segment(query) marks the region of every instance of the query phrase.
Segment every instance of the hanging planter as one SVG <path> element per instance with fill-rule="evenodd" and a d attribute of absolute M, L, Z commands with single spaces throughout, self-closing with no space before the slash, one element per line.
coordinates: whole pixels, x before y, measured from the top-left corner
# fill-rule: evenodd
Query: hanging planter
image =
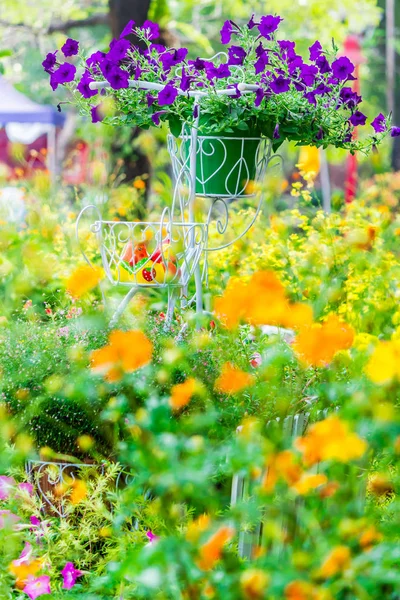
<path fill-rule="evenodd" d="M 245 132 L 238 129 L 233 132 L 209 135 L 201 135 L 197 136 L 196 159 L 196 194 L 203 196 L 216 197 L 229 197 L 233 198 L 245 196 L 250 196 L 254 194 L 254 181 L 259 180 L 260 168 L 263 166 L 266 148 L 265 140 L 254 132 Z M 189 160 L 192 142 L 189 135 L 184 134 L 182 140 L 182 157 L 185 162 Z"/>

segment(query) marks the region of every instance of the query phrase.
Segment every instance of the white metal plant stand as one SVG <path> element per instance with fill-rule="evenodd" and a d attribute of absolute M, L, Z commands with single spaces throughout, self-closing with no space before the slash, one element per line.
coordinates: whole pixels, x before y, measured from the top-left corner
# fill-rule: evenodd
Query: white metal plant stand
<path fill-rule="evenodd" d="M 95 211 L 97 217 L 90 227 L 96 237 L 104 269 L 110 284 L 125 287 L 126 293 L 113 315 L 110 325 L 114 326 L 131 299 L 138 291 L 147 288 L 168 288 L 168 308 L 166 318 L 166 327 L 170 325 L 178 296 L 183 308 L 194 306 L 198 315 L 203 312 L 203 285 L 207 285 L 207 257 L 209 252 L 219 250 L 233 244 L 247 233 L 254 223 L 262 207 L 262 194 L 255 191 L 273 157 L 271 141 L 266 138 L 217 136 L 203 136 L 198 133 L 201 103 L 204 92 L 195 91 L 179 92 L 194 97 L 197 117 L 191 128 L 184 124 L 179 138 L 168 135 L 168 148 L 171 156 L 174 179 L 174 190 L 171 206 L 165 207 L 159 221 L 133 222 L 108 221 L 103 219 L 98 207 L 91 205 L 85 207 L 78 216 L 76 227 L 77 236 L 79 241 L 79 227 L 82 217 L 89 211 Z M 210 231 L 223 237 L 228 228 L 230 203 L 237 198 L 258 196 L 251 221 L 244 224 L 243 229 L 235 238 L 212 246 L 209 242 Z M 160 91 L 164 86 L 156 83 L 130 80 L 130 87 Z M 234 164 L 228 162 L 228 147 L 233 141 L 239 145 L 240 153 Z M 255 164 L 249 164 L 247 158 L 248 144 L 256 145 Z M 243 83 L 238 85 L 241 93 L 253 93 L 258 87 Z M 223 180 L 222 189 L 213 190 L 211 183 L 217 174 Z M 90 83 L 91 87 L 98 89 L 109 87 L 108 81 Z M 220 95 L 236 95 L 236 89 L 229 88 L 215 92 Z M 196 198 L 202 198 L 203 208 L 196 206 Z M 194 293 L 189 292 L 190 280 L 194 280 Z M 199 212 L 204 216 L 200 221 L 195 219 Z M 83 250 L 86 262 L 91 263 Z"/>

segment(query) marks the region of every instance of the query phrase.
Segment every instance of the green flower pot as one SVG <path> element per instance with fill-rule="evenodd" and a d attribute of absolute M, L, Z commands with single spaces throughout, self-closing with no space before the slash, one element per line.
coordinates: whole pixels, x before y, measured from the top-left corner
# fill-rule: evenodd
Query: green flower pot
<path fill-rule="evenodd" d="M 204 196 L 219 197 L 239 197 L 252 195 L 253 185 L 248 185 L 256 178 L 258 149 L 261 141 L 260 135 L 255 132 L 245 132 L 241 130 L 237 130 L 231 133 L 226 133 L 198 136 L 196 158 L 196 194 Z M 190 151 L 190 139 L 184 136 L 184 156 L 188 158 Z"/>

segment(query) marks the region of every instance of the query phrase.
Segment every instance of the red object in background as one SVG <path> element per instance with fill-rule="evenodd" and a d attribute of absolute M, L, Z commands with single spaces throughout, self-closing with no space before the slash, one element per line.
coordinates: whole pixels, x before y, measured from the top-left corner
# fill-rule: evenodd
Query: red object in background
<path fill-rule="evenodd" d="M 355 75 L 356 79 L 352 83 L 352 88 L 355 93 L 360 94 L 361 90 L 359 76 L 359 66 L 366 61 L 361 51 L 361 46 L 358 35 L 349 35 L 344 42 L 344 53 L 351 61 L 355 66 Z M 352 155 L 350 154 L 347 159 L 346 170 L 345 187 L 344 191 L 345 195 L 345 202 L 349 203 L 353 201 L 356 195 L 358 179 L 357 159 L 356 155 Z M 357 130 L 355 128 L 352 138 L 357 139 Z"/>
<path fill-rule="evenodd" d="M 47 151 L 47 137 L 45 134 L 38 137 L 35 141 L 28 145 L 24 145 L 24 160 L 22 163 L 13 159 L 11 149 L 12 143 L 8 138 L 4 128 L 0 128 L 0 164 L 6 165 L 10 170 L 7 171 L 10 175 L 6 178 L 10 180 L 28 177 L 32 174 L 35 169 L 47 169 L 46 159 Z"/>
<path fill-rule="evenodd" d="M 88 178 L 89 155 L 90 151 L 89 146 L 86 142 L 78 141 L 68 152 L 67 159 L 64 165 L 63 172 L 63 182 L 68 185 L 78 186 L 86 182 Z"/>

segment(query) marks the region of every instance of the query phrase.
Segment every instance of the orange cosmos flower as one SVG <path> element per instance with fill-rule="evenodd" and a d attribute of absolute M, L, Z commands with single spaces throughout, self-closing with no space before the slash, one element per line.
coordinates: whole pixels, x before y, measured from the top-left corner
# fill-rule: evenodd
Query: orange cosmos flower
<path fill-rule="evenodd" d="M 67 281 L 66 288 L 73 298 L 79 298 L 96 286 L 103 277 L 103 270 L 98 267 L 92 267 L 88 265 L 82 265 L 73 272 Z"/>
<path fill-rule="evenodd" d="M 373 544 L 380 542 L 383 538 L 383 535 L 378 531 L 374 525 L 370 525 L 361 535 L 359 541 L 361 547 L 365 550 L 369 550 Z"/>
<path fill-rule="evenodd" d="M 43 567 L 43 559 L 37 559 L 32 556 L 33 552 L 32 545 L 28 542 L 26 542 L 23 550 L 19 558 L 11 562 L 8 568 L 9 570 L 16 578 L 15 586 L 21 590 L 24 588 L 29 577 L 36 575 Z"/>
<path fill-rule="evenodd" d="M 367 445 L 365 441 L 349 430 L 348 424 L 336 416 L 331 416 L 324 420 L 313 424 L 306 435 L 296 439 L 294 445 L 303 455 L 304 463 L 309 466 L 325 460 L 336 460 L 340 462 L 347 462 L 353 459 L 361 458 L 367 449 Z"/>
<path fill-rule="evenodd" d="M 309 366 L 321 367 L 330 363 L 337 352 L 351 347 L 355 335 L 352 327 L 343 322 L 336 315 L 330 315 L 324 323 L 313 323 L 311 326 L 303 328 L 298 335 L 293 345 L 295 352 L 304 363 Z"/>
<path fill-rule="evenodd" d="M 297 580 L 288 584 L 285 589 L 285 596 L 286 600 L 313 600 L 314 586 L 306 581 L 301 581 Z"/>
<path fill-rule="evenodd" d="M 350 549 L 346 546 L 336 546 L 326 558 L 319 570 L 319 574 L 322 578 L 326 579 L 332 577 L 338 573 L 342 572 L 350 566 L 351 558 Z"/>
<path fill-rule="evenodd" d="M 230 394 L 234 394 L 254 384 L 255 380 L 253 376 L 248 373 L 236 368 L 231 363 L 225 363 L 222 368 L 220 376 L 217 379 L 215 383 L 215 389 L 221 393 Z"/>
<path fill-rule="evenodd" d="M 144 333 L 138 330 L 126 331 L 115 330 L 109 336 L 109 344 L 91 353 L 91 367 L 94 372 L 104 374 L 108 381 L 117 381 L 121 379 L 124 373 L 130 373 L 147 364 L 151 361 L 153 346 Z"/>
<path fill-rule="evenodd" d="M 293 488 L 298 494 L 303 495 L 307 494 L 308 492 L 317 488 L 322 485 L 327 484 L 327 479 L 326 475 L 322 474 L 304 474 L 295 484 L 294 482 Z"/>
<path fill-rule="evenodd" d="M 169 401 L 170 405 L 173 410 L 178 410 L 182 408 L 188 404 L 195 393 L 198 387 L 198 382 L 193 378 L 188 378 L 185 382 L 177 384 L 172 387 L 170 400 Z"/>
<path fill-rule="evenodd" d="M 200 555 L 198 565 L 201 570 L 208 570 L 212 569 L 217 561 L 221 558 L 223 547 L 231 540 L 234 535 L 235 531 L 232 527 L 222 526 L 211 536 L 207 542 L 200 547 Z"/>
<path fill-rule="evenodd" d="M 261 569 L 248 569 L 241 574 L 240 583 L 244 598 L 247 600 L 260 600 L 265 597 L 265 591 L 268 586 L 270 579 L 269 575 Z"/>
<path fill-rule="evenodd" d="M 261 484 L 263 490 L 268 493 L 272 492 L 279 479 L 283 479 L 288 485 L 293 485 L 300 479 L 302 472 L 300 466 L 297 464 L 295 455 L 289 450 L 285 450 L 269 457 L 267 464 L 267 470 Z"/>

